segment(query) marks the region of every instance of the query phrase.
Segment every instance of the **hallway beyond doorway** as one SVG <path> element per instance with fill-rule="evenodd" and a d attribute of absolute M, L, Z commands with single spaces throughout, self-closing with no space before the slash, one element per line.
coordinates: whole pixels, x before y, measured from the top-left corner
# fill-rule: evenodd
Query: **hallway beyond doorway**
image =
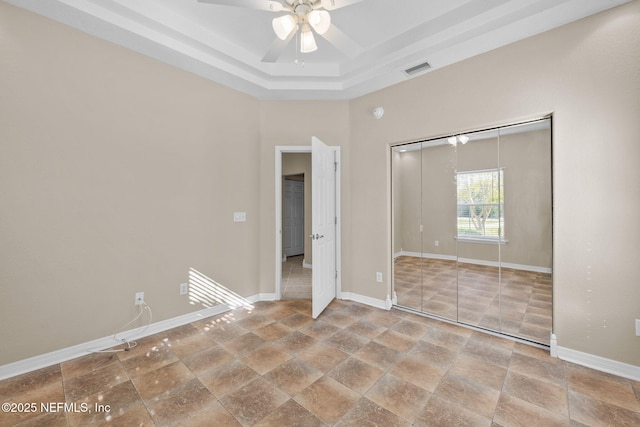
<path fill-rule="evenodd" d="M 303 299 L 311 299 L 312 295 L 312 270 L 309 268 L 303 268 L 303 262 L 304 256 L 300 255 L 287 258 L 282 264 L 282 300 Z"/>

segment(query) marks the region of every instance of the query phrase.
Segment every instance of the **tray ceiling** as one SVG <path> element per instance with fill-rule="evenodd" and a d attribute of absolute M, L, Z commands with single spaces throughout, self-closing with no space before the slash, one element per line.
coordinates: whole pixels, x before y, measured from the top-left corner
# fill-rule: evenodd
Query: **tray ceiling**
<path fill-rule="evenodd" d="M 189 0 L 4 0 L 13 4 L 235 89 L 262 99 L 351 99 L 534 35 L 630 1 L 621 0 L 365 0 L 330 12 L 332 23 L 355 43 L 348 53 L 339 50 L 321 37 L 316 37 L 318 50 L 307 54 L 297 53 L 294 39 L 274 64 L 261 61 L 275 38 L 270 21 L 279 14 L 239 7 L 207 4 Z M 431 66 L 411 74 L 404 71 L 426 62 Z"/>

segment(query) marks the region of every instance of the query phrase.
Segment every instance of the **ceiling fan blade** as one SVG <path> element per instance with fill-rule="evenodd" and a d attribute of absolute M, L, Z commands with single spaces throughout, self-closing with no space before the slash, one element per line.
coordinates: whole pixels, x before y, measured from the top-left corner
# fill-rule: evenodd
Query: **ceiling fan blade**
<path fill-rule="evenodd" d="M 290 33 L 285 40 L 282 40 L 277 37 L 275 38 L 266 54 L 262 59 L 262 62 L 275 63 L 289 43 L 297 33 L 297 28 L 290 32 Z"/>
<path fill-rule="evenodd" d="M 284 10 L 288 10 L 283 6 L 283 4 L 277 1 L 265 0 L 197 0 L 198 2 L 218 5 L 233 6 L 249 8 L 253 9 L 277 12 Z"/>
<path fill-rule="evenodd" d="M 352 5 L 353 4 L 360 2 L 364 0 L 322 0 L 321 3 L 322 7 L 327 10 L 333 10 Z"/>
<path fill-rule="evenodd" d="M 339 50 L 350 58 L 353 58 L 361 54 L 363 50 L 361 46 L 356 43 L 356 42 L 335 26 L 332 24 L 327 32 L 322 35 L 325 39 L 333 45 Z"/>

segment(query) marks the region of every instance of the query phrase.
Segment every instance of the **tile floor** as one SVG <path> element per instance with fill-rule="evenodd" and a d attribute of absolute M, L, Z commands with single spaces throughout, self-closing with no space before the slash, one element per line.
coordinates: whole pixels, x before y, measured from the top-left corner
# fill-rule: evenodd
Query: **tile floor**
<path fill-rule="evenodd" d="M 463 323 L 484 328 L 519 337 L 543 344 L 549 345 L 552 322 L 552 285 L 551 274 L 533 272 L 504 268 L 499 273 L 498 268 L 446 260 L 402 256 L 397 258 L 394 264 L 394 287 L 397 297 L 398 305 Z"/>
<path fill-rule="evenodd" d="M 386 311 L 347 301 L 334 301 L 316 321 L 310 317 L 310 301 L 298 300 L 256 303 L 252 310 L 238 309 L 138 340 L 138 346 L 129 352 L 89 355 L 0 382 L 0 402 L 64 402 L 91 407 L 92 412 L 0 413 L 0 425 L 47 426 L 115 425 L 122 426 L 394 426 L 640 426 L 640 383 L 551 358 L 544 350 L 394 309 Z M 96 403 L 110 406 L 110 412 L 94 411 Z"/>
<path fill-rule="evenodd" d="M 282 270 L 281 287 L 282 299 L 311 299 L 312 295 L 312 269 L 303 267 L 303 262 L 304 256 L 300 256 L 288 257 L 286 261 L 282 263 Z"/>

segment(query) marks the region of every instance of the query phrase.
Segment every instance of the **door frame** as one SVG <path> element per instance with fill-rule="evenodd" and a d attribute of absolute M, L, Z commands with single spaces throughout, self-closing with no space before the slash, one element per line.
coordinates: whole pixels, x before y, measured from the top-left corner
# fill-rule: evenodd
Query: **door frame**
<path fill-rule="evenodd" d="M 312 153 L 312 148 L 310 144 L 309 146 L 275 146 L 275 258 L 275 300 L 281 300 L 282 267 L 282 161 L 283 153 Z M 332 147 L 335 151 L 337 164 L 336 173 L 336 214 L 337 218 L 336 231 L 336 268 L 337 272 L 336 289 L 336 297 L 341 300 L 341 199 L 340 195 L 341 181 L 341 169 L 340 146 Z"/>

